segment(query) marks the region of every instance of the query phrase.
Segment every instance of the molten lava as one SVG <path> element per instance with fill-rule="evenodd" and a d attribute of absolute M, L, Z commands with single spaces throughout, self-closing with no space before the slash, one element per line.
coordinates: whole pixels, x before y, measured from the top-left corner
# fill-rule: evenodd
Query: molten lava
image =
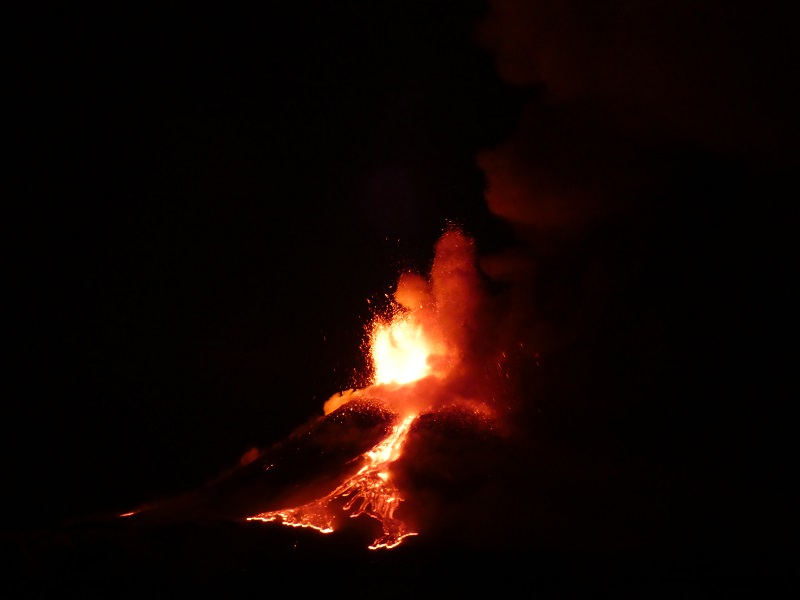
<path fill-rule="evenodd" d="M 405 524 L 393 516 L 402 499 L 391 479 L 390 464 L 400 456 L 401 448 L 412 423 L 418 415 L 409 415 L 393 427 L 391 433 L 382 441 L 361 456 L 366 462 L 355 475 L 347 479 L 334 490 L 322 498 L 298 507 L 262 513 L 247 519 L 268 522 L 279 520 L 285 525 L 297 527 L 309 527 L 324 533 L 332 533 L 335 515 L 330 505 L 339 498 L 349 498 L 342 508 L 354 518 L 365 514 L 377 519 L 383 525 L 383 535 L 375 540 L 368 548 L 372 549 L 396 547 L 406 537 L 418 534 L 407 529 Z"/>
<path fill-rule="evenodd" d="M 371 337 L 371 354 L 375 370 L 374 383 L 408 383 L 422 378 L 430 373 L 428 358 L 431 352 L 430 345 L 420 325 L 410 316 L 396 315 L 389 324 L 377 322 Z"/>

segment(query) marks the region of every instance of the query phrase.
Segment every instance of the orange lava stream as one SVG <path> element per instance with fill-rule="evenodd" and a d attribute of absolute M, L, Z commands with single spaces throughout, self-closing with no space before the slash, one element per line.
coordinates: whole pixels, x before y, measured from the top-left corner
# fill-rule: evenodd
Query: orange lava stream
<path fill-rule="evenodd" d="M 330 506 L 333 501 L 342 498 L 348 498 L 342 509 L 352 518 L 365 514 L 379 521 L 383 528 L 383 535 L 374 540 L 368 549 L 393 548 L 400 544 L 404 538 L 418 534 L 407 529 L 405 523 L 395 518 L 394 513 L 403 499 L 391 479 L 390 466 L 400 455 L 401 448 L 411 426 L 417 415 L 409 415 L 397 424 L 386 438 L 361 456 L 366 462 L 357 473 L 349 478 L 327 495 L 315 501 L 298 507 L 261 513 L 247 519 L 268 522 L 278 521 L 287 526 L 312 528 L 322 533 L 332 533 L 335 514 Z"/>

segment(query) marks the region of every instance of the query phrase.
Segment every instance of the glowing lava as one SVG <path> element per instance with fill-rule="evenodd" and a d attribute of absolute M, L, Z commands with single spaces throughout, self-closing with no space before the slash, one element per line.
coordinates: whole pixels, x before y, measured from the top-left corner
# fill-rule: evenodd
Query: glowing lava
<path fill-rule="evenodd" d="M 410 315 L 397 314 L 388 325 L 377 321 L 371 336 L 371 354 L 375 370 L 374 378 L 376 383 L 408 383 L 423 378 L 430 373 L 428 358 L 431 352 L 431 346 L 424 333 L 420 324 Z"/>
<path fill-rule="evenodd" d="M 299 507 L 262 513 L 247 519 L 268 522 L 279 520 L 286 526 L 314 528 L 322 533 L 332 533 L 335 516 L 331 504 L 337 499 L 348 498 L 341 510 L 348 511 L 353 518 L 365 514 L 378 520 L 383 525 L 383 534 L 370 545 L 369 549 L 392 548 L 400 544 L 403 538 L 418 534 L 407 529 L 405 524 L 393 516 L 402 499 L 396 486 L 392 483 L 389 465 L 399 457 L 401 448 L 410 427 L 417 415 L 410 415 L 397 424 L 386 438 L 361 456 L 366 462 L 357 473 L 324 497 Z"/>

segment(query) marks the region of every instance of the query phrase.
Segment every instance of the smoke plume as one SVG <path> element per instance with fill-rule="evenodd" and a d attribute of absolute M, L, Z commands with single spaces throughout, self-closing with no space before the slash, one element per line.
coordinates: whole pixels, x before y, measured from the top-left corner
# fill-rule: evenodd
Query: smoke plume
<path fill-rule="evenodd" d="M 785 19 L 773 5 L 750 7 L 737 3 L 685 2 L 606 3 L 493 0 L 476 36 L 491 55 L 502 79 L 530 93 L 513 136 L 477 156 L 485 178 L 487 207 L 513 227 L 515 242 L 502 253 L 481 257 L 481 267 L 489 277 L 507 285 L 503 323 L 528 354 L 520 375 L 530 432 L 550 458 L 530 457 L 535 469 L 558 471 L 576 487 L 574 520 L 596 510 L 622 516 L 610 529 L 671 547 L 684 534 L 709 548 L 725 540 L 729 549 L 776 537 L 752 522 L 733 523 L 730 514 L 748 512 L 736 498 L 751 498 L 760 485 L 765 498 L 781 498 L 776 469 L 783 459 L 773 440 L 778 424 L 768 410 L 753 416 L 742 398 L 778 398 L 783 360 L 765 332 L 783 326 L 789 312 L 783 274 L 794 268 L 787 260 L 796 219 L 789 215 L 792 164 L 797 165 L 796 91 L 787 89 L 788 61 L 795 54 Z M 767 400 L 771 410 L 783 408 L 778 400 Z M 748 467 L 756 455 L 764 469 Z M 585 542 L 595 521 L 580 536 Z"/>

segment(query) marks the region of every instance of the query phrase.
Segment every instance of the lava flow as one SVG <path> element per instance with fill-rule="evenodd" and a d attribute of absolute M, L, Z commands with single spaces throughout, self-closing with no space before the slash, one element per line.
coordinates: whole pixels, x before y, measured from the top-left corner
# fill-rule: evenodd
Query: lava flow
<path fill-rule="evenodd" d="M 392 428 L 390 435 L 362 456 L 366 464 L 355 474 L 323 498 L 299 507 L 261 513 L 247 519 L 269 522 L 280 519 L 284 525 L 313 528 L 323 533 L 333 533 L 334 513 L 329 506 L 338 498 L 349 498 L 343 507 L 343 511 L 351 511 L 350 516 L 355 518 L 365 513 L 381 522 L 384 534 L 370 545 L 369 549 L 394 548 L 406 537 L 418 534 L 407 529 L 405 524 L 393 516 L 402 499 L 396 487 L 391 480 L 389 465 L 400 456 L 401 446 L 416 415 L 409 415 Z"/>
<path fill-rule="evenodd" d="M 464 398 L 459 385 L 452 383 L 459 380 L 468 344 L 466 324 L 474 310 L 478 281 L 472 254 L 473 242 L 457 230 L 448 230 L 438 242 L 430 282 L 413 273 L 404 273 L 399 280 L 394 296 L 391 319 L 375 319 L 369 335 L 369 351 L 373 370 L 372 382 L 369 386 L 335 395 L 324 404 L 326 416 L 355 398 L 379 398 L 394 415 L 394 423 L 385 438 L 358 457 L 361 466 L 332 491 L 316 500 L 299 505 L 260 513 L 246 519 L 250 521 L 277 522 L 288 526 L 312 528 L 322 533 L 333 533 L 337 517 L 343 513 L 353 518 L 366 514 L 381 523 L 384 532 L 368 548 L 373 549 L 397 547 L 404 538 L 419 534 L 394 515 L 404 498 L 393 480 L 392 465 L 401 455 L 406 438 L 420 415 L 433 411 L 444 403 L 462 400 L 476 401 L 481 398 Z"/>

